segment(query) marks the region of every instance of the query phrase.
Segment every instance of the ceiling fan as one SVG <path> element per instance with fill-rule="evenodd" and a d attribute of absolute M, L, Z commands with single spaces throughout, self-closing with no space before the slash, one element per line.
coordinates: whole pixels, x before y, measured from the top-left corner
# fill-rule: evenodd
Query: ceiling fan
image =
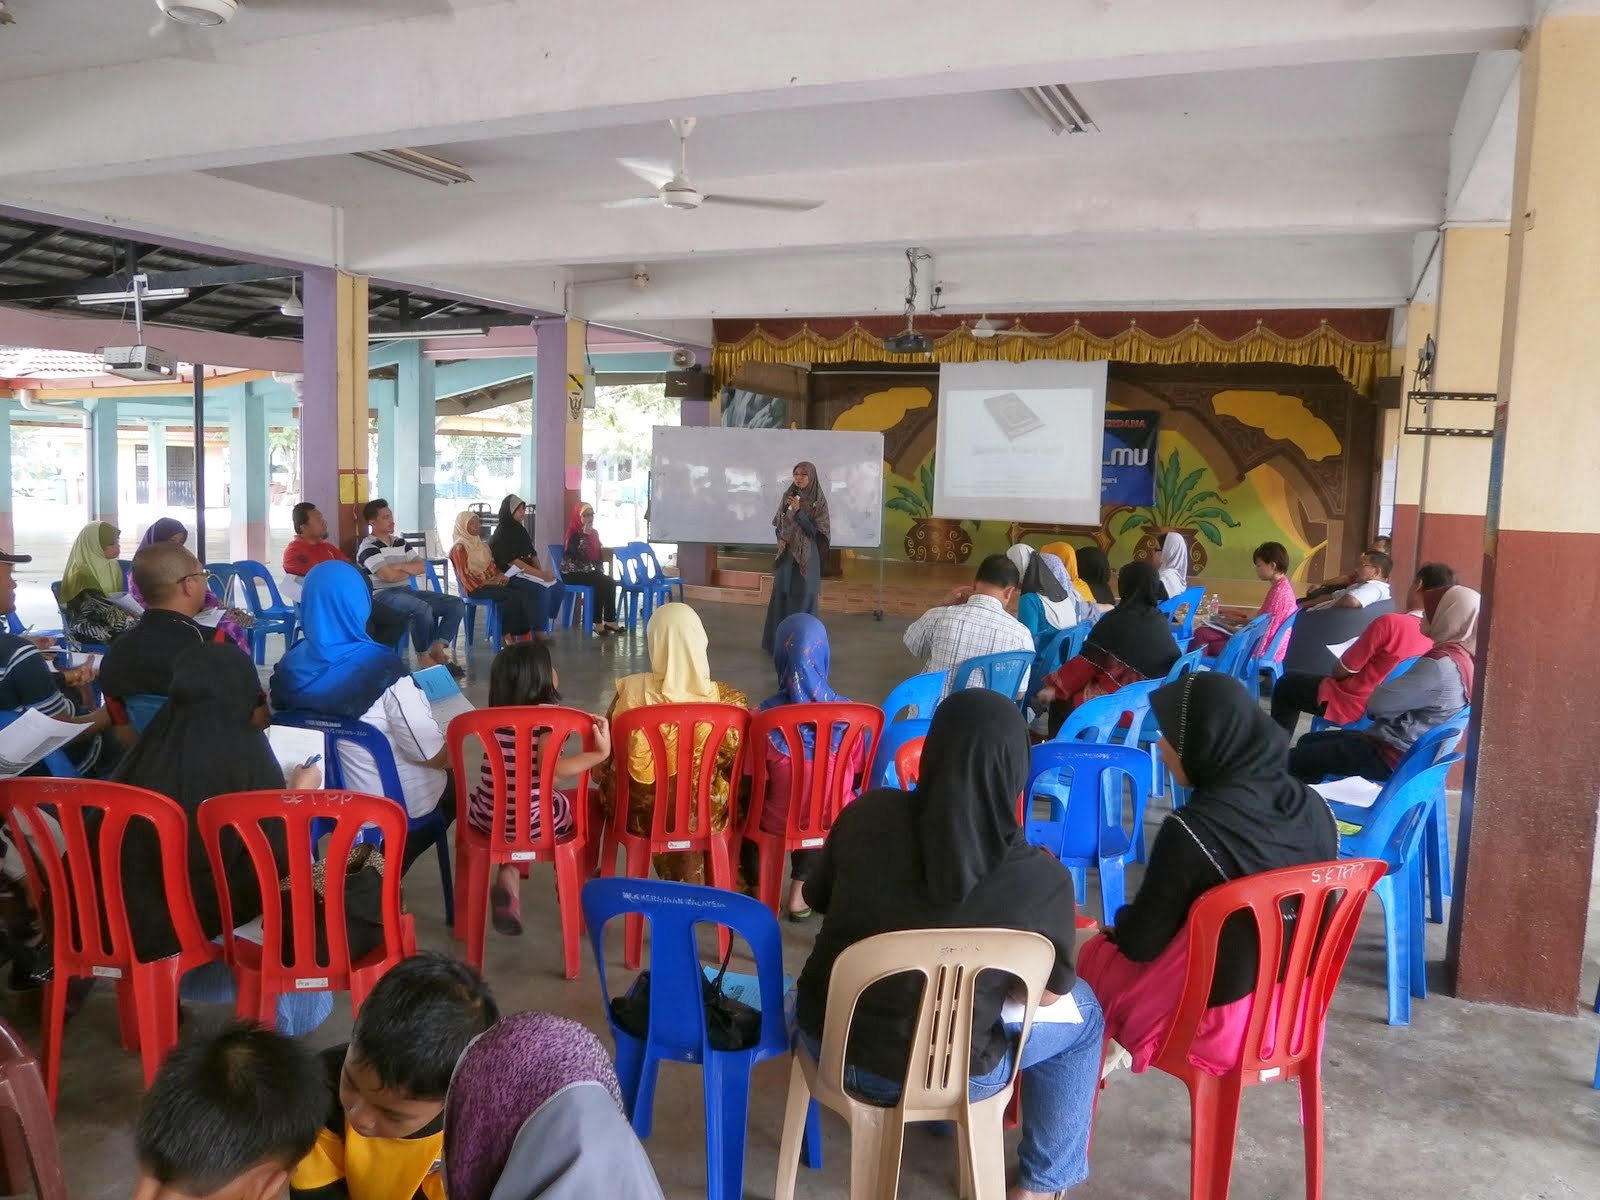
<path fill-rule="evenodd" d="M 783 211 L 808 211 L 821 206 L 821 201 L 708 194 L 699 192 L 689 179 L 686 158 L 687 141 L 697 124 L 696 118 L 672 118 L 669 122 L 678 139 L 678 153 L 676 169 L 665 163 L 634 159 L 618 159 L 618 163 L 655 189 L 655 194 L 605 203 L 604 207 L 614 209 L 637 208 L 658 205 L 673 209 L 694 210 L 705 204 Z"/>
<path fill-rule="evenodd" d="M 984 315 L 970 327 L 971 337 L 982 340 L 1004 337 L 1038 338 L 1049 336 L 1043 333 L 1030 331 L 1020 328 L 1020 323 L 1014 322 L 1011 327 L 1006 327 Z"/>
<path fill-rule="evenodd" d="M 148 32 L 152 40 L 176 43 L 187 56 L 208 60 L 216 58 L 203 33 L 231 23 L 242 9 L 291 15 L 321 15 L 342 10 L 353 12 L 371 11 L 374 20 L 436 15 L 453 16 L 454 10 L 449 0 L 154 0 L 159 16 Z"/>

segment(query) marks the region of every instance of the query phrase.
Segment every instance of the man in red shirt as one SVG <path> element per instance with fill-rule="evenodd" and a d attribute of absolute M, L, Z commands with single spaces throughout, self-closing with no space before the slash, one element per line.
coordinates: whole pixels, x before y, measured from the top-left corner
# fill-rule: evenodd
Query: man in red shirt
<path fill-rule="evenodd" d="M 1303 671 L 1287 671 L 1272 691 L 1271 716 L 1293 737 L 1301 712 L 1319 716 L 1336 725 L 1348 725 L 1363 718 L 1368 697 L 1400 662 L 1426 654 L 1433 648 L 1433 641 L 1420 631 L 1424 592 L 1453 586 L 1457 579 L 1452 567 L 1430 562 L 1420 568 L 1406 599 L 1407 612 L 1383 614 L 1375 619 L 1336 661 L 1331 677 Z"/>
<path fill-rule="evenodd" d="M 312 502 L 301 502 L 292 509 L 292 521 L 296 536 L 284 550 L 283 570 L 287 578 L 284 592 L 297 602 L 304 577 L 316 566 L 324 562 L 344 562 L 353 564 L 353 560 L 329 539 L 329 529 L 326 519 Z M 375 606 L 367 624 L 368 633 L 381 644 L 394 645 L 407 634 L 407 623 L 404 617 L 380 606 Z"/>

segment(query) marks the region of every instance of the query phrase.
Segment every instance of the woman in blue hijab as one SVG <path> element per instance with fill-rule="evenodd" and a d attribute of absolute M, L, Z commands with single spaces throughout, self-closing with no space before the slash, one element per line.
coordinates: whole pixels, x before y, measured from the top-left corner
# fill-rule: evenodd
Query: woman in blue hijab
<path fill-rule="evenodd" d="M 270 688 L 273 705 L 281 709 L 301 709 L 358 720 L 396 682 L 407 674 L 405 664 L 395 652 L 369 637 L 366 626 L 372 610 L 371 594 L 355 565 L 341 562 L 320 563 L 305 577 L 300 605 L 305 636 L 283 656 L 273 672 Z"/>
<path fill-rule="evenodd" d="M 829 682 L 830 644 L 823 622 L 808 613 L 795 613 L 780 621 L 774 632 L 773 658 L 778 678 L 778 691 L 757 706 L 763 711 L 785 705 L 815 703 L 843 704 L 850 701 L 833 690 Z M 786 831 L 794 772 L 789 743 L 783 733 L 774 731 L 765 746 L 755 749 L 766 754 L 767 786 L 758 827 L 764 833 L 782 835 Z M 803 921 L 812 914 L 802 898 L 802 887 L 820 850 L 793 850 L 790 855 L 791 881 L 785 910 L 790 920 Z M 803 748 L 803 789 L 809 789 L 817 732 L 808 725 L 799 730 Z M 746 840 L 741 847 L 741 867 L 747 883 L 753 886 L 760 870 L 756 843 Z M 848 771 L 858 783 L 866 770 L 867 738 L 857 739 Z M 831 730 L 830 756 L 838 751 L 845 731 L 837 726 Z"/>

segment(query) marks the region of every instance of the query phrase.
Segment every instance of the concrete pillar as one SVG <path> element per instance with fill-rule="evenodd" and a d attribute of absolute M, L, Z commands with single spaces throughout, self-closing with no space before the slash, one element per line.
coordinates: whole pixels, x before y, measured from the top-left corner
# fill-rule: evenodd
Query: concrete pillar
<path fill-rule="evenodd" d="M 520 437 L 520 495 L 527 497 L 535 495 L 536 464 L 536 437 L 532 426 L 534 418 L 530 415 L 530 429 Z"/>
<path fill-rule="evenodd" d="M 327 268 L 309 268 L 303 274 L 304 352 L 300 437 L 303 498 L 319 506 L 328 518 L 332 535 L 347 552 L 355 548 L 360 508 L 370 496 L 367 474 L 368 428 L 367 280 Z"/>
<path fill-rule="evenodd" d="M 89 411 L 85 418 L 86 442 L 88 520 L 116 523 L 118 518 L 117 441 L 117 408 L 114 402 L 90 400 L 84 402 Z"/>
<path fill-rule="evenodd" d="M 715 545 L 700 543 L 679 543 L 678 548 L 677 570 L 686 585 L 710 586 L 717 561 Z M 712 402 L 686 399 L 680 401 L 680 424 L 684 426 L 709 426 L 712 422 Z M 696 351 L 696 362 L 702 368 L 709 369 L 708 352 Z"/>
<path fill-rule="evenodd" d="M 535 495 L 537 506 L 536 545 L 560 540 L 571 506 L 578 501 L 582 475 L 582 431 L 581 380 L 584 367 L 584 322 L 550 320 L 535 324 L 538 355 L 535 372 Z M 573 404 L 569 377 L 573 372 L 579 377 L 577 404 Z"/>
<path fill-rule="evenodd" d="M 152 419 L 147 425 L 148 493 L 150 505 L 160 511 L 168 504 L 167 433 L 166 422 Z"/>
<path fill-rule="evenodd" d="M 1600 493 L 1592 487 L 1594 446 L 1600 438 L 1600 409 L 1594 405 L 1593 332 L 1600 323 L 1600 298 L 1592 268 L 1600 258 L 1600 224 L 1594 220 L 1594 198 L 1600 194 L 1600 140 L 1593 136 L 1594 80 L 1600 76 L 1600 16 L 1561 15 L 1546 18 L 1534 28 L 1523 55 L 1511 234 L 1484 561 L 1485 605 L 1479 624 L 1473 731 L 1462 811 L 1448 957 L 1457 992 L 1465 998 L 1571 1014 L 1578 1003 L 1600 790 L 1600 757 L 1594 753 L 1594 710 L 1600 698 L 1600 645 L 1586 635 L 1584 621 L 1600 595 Z"/>
<path fill-rule="evenodd" d="M 12 467 L 11 417 L 16 405 L 12 400 L 0 401 L 0 548 L 11 550 L 15 548 L 14 511 Z"/>
<path fill-rule="evenodd" d="M 229 435 L 231 478 L 230 505 L 230 554 L 235 561 L 247 559 L 265 563 L 268 552 L 269 510 L 269 456 L 265 398 L 256 394 L 253 383 L 238 389 L 231 401 L 229 417 Z"/>
<path fill-rule="evenodd" d="M 375 476 L 376 494 L 387 498 L 393 496 L 396 490 L 395 443 L 396 421 L 396 388 L 394 380 L 378 379 L 369 383 L 369 400 L 377 415 L 378 451 Z"/>
<path fill-rule="evenodd" d="M 394 494 L 388 496 L 400 531 L 431 530 L 435 527 L 434 503 L 436 400 L 434 363 L 424 356 L 420 340 L 401 343 L 393 414 Z"/>

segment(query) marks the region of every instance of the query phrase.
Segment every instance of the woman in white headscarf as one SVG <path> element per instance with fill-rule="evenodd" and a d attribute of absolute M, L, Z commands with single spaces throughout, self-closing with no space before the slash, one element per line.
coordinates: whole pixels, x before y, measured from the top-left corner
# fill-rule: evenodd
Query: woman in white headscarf
<path fill-rule="evenodd" d="M 1181 533 L 1168 532 L 1163 540 L 1158 571 L 1160 584 L 1165 593 L 1164 599 L 1174 599 L 1188 588 L 1189 561 L 1190 557 L 1187 541 Z"/>
<path fill-rule="evenodd" d="M 547 616 L 544 589 L 520 589 L 511 587 L 507 578 L 497 565 L 491 546 L 481 535 L 481 523 L 478 514 L 464 510 L 455 520 L 449 556 L 466 597 L 494 600 L 500 616 L 502 638 L 536 634 L 542 638 Z"/>
<path fill-rule="evenodd" d="M 1027 544 L 1018 543 L 1007 549 L 1006 556 L 1017 568 L 1021 579 L 1017 616 L 1033 636 L 1036 645 L 1055 631 L 1072 627 L 1084 619 L 1086 607 L 1075 593 L 1064 587 L 1055 573 L 1050 569 L 1045 556 Z"/>

